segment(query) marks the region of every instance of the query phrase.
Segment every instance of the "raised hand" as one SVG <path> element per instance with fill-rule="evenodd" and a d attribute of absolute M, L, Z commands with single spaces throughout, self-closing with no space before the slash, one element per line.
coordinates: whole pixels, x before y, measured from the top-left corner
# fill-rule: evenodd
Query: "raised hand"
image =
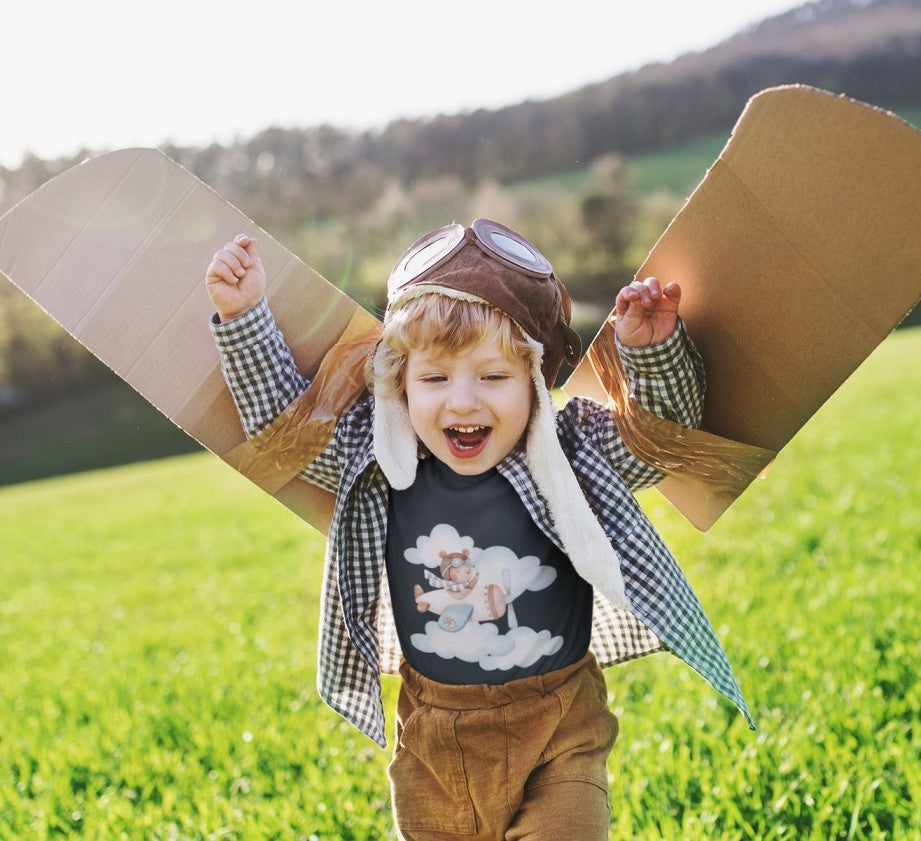
<path fill-rule="evenodd" d="M 677 320 L 681 289 L 677 283 L 668 283 L 663 287 L 657 278 L 651 277 L 641 281 L 635 280 L 619 292 L 615 304 L 617 336 L 624 345 L 638 347 L 656 344 L 666 339 L 674 330 Z"/>
<path fill-rule="evenodd" d="M 265 296 L 266 282 L 265 271 L 257 250 L 255 240 L 245 235 L 240 234 L 217 251 L 207 269 L 205 278 L 206 288 L 221 321 L 228 321 L 253 308 Z"/>

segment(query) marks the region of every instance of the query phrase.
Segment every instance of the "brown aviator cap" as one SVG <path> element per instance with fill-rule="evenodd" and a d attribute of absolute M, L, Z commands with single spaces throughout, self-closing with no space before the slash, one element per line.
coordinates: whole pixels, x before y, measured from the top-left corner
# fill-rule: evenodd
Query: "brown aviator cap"
<path fill-rule="evenodd" d="M 547 259 L 517 233 L 491 220 L 477 219 L 470 228 L 453 225 L 426 234 L 404 252 L 393 271 L 388 284 L 388 313 L 398 308 L 408 300 L 421 294 L 440 292 L 481 300 L 506 314 L 530 337 L 540 343 L 544 349 L 541 371 L 548 386 L 552 388 L 564 358 L 574 366 L 581 353 L 581 339 L 569 325 L 571 318 L 571 300 L 563 284 L 555 277 Z"/>

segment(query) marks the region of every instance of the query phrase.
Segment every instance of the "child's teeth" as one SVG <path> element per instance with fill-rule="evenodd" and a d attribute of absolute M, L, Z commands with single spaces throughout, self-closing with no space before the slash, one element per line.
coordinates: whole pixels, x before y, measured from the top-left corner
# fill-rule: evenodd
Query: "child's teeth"
<path fill-rule="evenodd" d="M 462 450 L 468 450 L 473 449 L 481 444 L 489 433 L 489 427 L 478 425 L 468 425 L 464 426 L 458 426 L 448 427 L 446 431 L 456 447 Z"/>

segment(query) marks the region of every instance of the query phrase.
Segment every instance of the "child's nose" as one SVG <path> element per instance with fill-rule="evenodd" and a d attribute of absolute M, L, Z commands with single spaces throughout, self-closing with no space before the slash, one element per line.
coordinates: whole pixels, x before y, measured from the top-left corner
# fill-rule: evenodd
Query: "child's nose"
<path fill-rule="evenodd" d="M 449 393 L 447 405 L 450 410 L 457 412 L 468 412 L 478 408 L 478 399 L 473 384 L 461 381 L 454 384 Z"/>

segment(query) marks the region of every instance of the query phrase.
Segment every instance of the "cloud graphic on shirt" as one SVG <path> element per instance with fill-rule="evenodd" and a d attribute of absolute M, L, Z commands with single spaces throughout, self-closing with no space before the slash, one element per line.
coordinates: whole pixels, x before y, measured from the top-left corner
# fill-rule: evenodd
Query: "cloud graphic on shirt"
<path fill-rule="evenodd" d="M 487 657 L 508 655 L 514 648 L 514 642 L 501 635 L 495 624 L 471 622 L 458 631 L 445 631 L 434 621 L 426 622 L 425 633 L 416 633 L 411 635 L 411 643 L 419 650 L 426 653 L 433 653 L 445 659 L 456 658 L 469 663 L 476 663 Z"/>
<path fill-rule="evenodd" d="M 449 554 L 468 551 L 470 559 L 474 559 L 480 550 L 474 548 L 474 541 L 472 537 L 460 535 L 458 531 L 452 526 L 443 523 L 435 526 L 430 535 L 423 535 L 417 539 L 415 547 L 408 548 L 404 552 L 405 559 L 414 564 L 423 564 L 429 568 L 439 567 L 442 552 Z"/>
<path fill-rule="evenodd" d="M 476 663 L 483 669 L 489 671 L 531 667 L 540 657 L 555 654 L 563 646 L 563 637 L 553 636 L 546 630 L 538 632 L 526 627 L 515 628 L 505 634 L 499 634 L 498 627 L 490 623 L 470 623 L 458 631 L 452 632 L 442 629 L 436 621 L 426 623 L 425 632 L 411 635 L 412 646 L 423 652 L 435 654 L 445 659 L 455 658 L 470 663 Z"/>
<path fill-rule="evenodd" d="M 475 548 L 473 537 L 461 536 L 454 526 L 442 523 L 435 526 L 429 535 L 419 536 L 414 547 L 404 550 L 404 558 L 412 564 L 421 564 L 430 569 L 439 567 L 443 554 L 460 554 L 466 551 L 470 562 L 476 569 L 480 583 L 484 585 L 495 584 L 503 587 L 510 602 L 526 590 L 535 591 L 544 589 L 556 580 L 556 570 L 549 566 L 542 566 L 536 556 L 518 557 L 516 553 L 507 547 L 493 546 L 485 549 Z"/>
<path fill-rule="evenodd" d="M 522 668 L 530 667 L 541 657 L 555 654 L 563 646 L 563 638 L 559 636 L 552 636 L 549 630 L 536 631 L 527 627 L 518 627 L 509 631 L 503 638 L 512 641 L 514 647 L 507 653 L 489 653 L 479 661 L 479 666 L 485 670 L 506 670 L 517 667 Z"/>
<path fill-rule="evenodd" d="M 544 589 L 556 580 L 556 571 L 553 567 L 541 565 L 539 559 L 535 556 L 518 557 L 511 549 L 501 546 L 493 546 L 480 551 L 476 558 L 476 568 L 483 583 L 494 583 L 505 587 L 506 581 L 509 585 L 507 595 L 509 602 L 526 590 L 535 591 Z"/>

